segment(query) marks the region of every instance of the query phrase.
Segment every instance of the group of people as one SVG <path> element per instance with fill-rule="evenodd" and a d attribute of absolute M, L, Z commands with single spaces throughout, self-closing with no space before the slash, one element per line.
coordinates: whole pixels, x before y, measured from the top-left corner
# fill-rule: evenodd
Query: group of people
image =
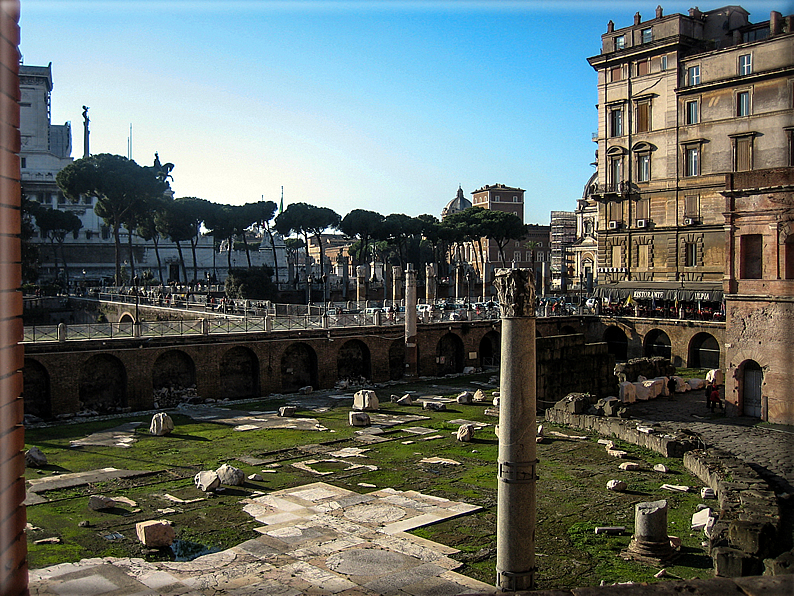
<path fill-rule="evenodd" d="M 706 405 L 709 410 L 713 412 L 718 407 L 722 410 L 724 410 L 724 405 L 722 402 L 717 384 L 712 382 L 707 385 L 705 391 Z"/>

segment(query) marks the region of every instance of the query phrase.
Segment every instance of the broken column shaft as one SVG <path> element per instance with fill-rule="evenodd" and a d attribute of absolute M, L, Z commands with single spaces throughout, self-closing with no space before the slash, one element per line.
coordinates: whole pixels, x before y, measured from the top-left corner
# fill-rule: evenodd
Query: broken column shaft
<path fill-rule="evenodd" d="M 410 263 L 405 272 L 405 370 L 406 376 L 412 377 L 417 375 L 417 285 L 416 272 Z"/>
<path fill-rule="evenodd" d="M 536 418 L 535 297 L 534 280 L 530 269 L 498 269 L 494 279 L 502 311 L 499 423 L 498 479 L 496 587 L 505 591 L 532 590 L 535 586 L 535 557 L 534 546 L 536 515 Z"/>

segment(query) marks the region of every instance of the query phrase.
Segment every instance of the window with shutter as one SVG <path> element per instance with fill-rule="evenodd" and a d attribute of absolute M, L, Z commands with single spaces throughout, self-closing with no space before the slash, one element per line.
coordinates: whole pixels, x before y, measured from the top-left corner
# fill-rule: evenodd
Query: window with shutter
<path fill-rule="evenodd" d="M 684 204 L 684 217 L 689 218 L 697 219 L 699 215 L 698 195 L 689 195 L 685 197 Z"/>
<path fill-rule="evenodd" d="M 650 129 L 650 102 L 645 101 L 637 105 L 636 118 L 637 116 L 636 130 L 638 133 L 643 132 L 648 132 Z"/>
<path fill-rule="evenodd" d="M 751 170 L 751 145 L 752 137 L 745 137 L 743 138 L 737 138 L 735 144 L 735 172 Z"/>

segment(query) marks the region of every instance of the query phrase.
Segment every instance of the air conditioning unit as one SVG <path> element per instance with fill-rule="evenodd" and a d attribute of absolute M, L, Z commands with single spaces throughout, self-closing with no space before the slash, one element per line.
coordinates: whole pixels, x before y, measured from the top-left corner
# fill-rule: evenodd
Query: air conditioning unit
<path fill-rule="evenodd" d="M 696 219 L 692 218 L 685 218 L 684 221 L 684 225 L 689 226 L 695 225 L 699 222 Z"/>
<path fill-rule="evenodd" d="M 608 228 L 612 230 L 621 228 L 620 227 L 620 222 L 618 221 L 613 220 L 608 222 Z"/>
<path fill-rule="evenodd" d="M 645 219 L 638 219 L 636 222 L 636 227 L 639 228 L 647 228 L 649 225 L 649 220 Z"/>

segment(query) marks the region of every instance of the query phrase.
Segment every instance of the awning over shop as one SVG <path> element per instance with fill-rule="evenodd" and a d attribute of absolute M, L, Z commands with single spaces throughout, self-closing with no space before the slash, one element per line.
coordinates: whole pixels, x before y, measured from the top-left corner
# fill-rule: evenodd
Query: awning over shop
<path fill-rule="evenodd" d="M 606 284 L 598 285 L 595 289 L 594 295 L 603 299 L 607 298 L 611 300 L 625 300 L 630 296 L 635 300 L 663 300 L 689 302 L 721 302 L 723 298 L 723 290 L 721 282 L 618 282 L 613 284 Z"/>

